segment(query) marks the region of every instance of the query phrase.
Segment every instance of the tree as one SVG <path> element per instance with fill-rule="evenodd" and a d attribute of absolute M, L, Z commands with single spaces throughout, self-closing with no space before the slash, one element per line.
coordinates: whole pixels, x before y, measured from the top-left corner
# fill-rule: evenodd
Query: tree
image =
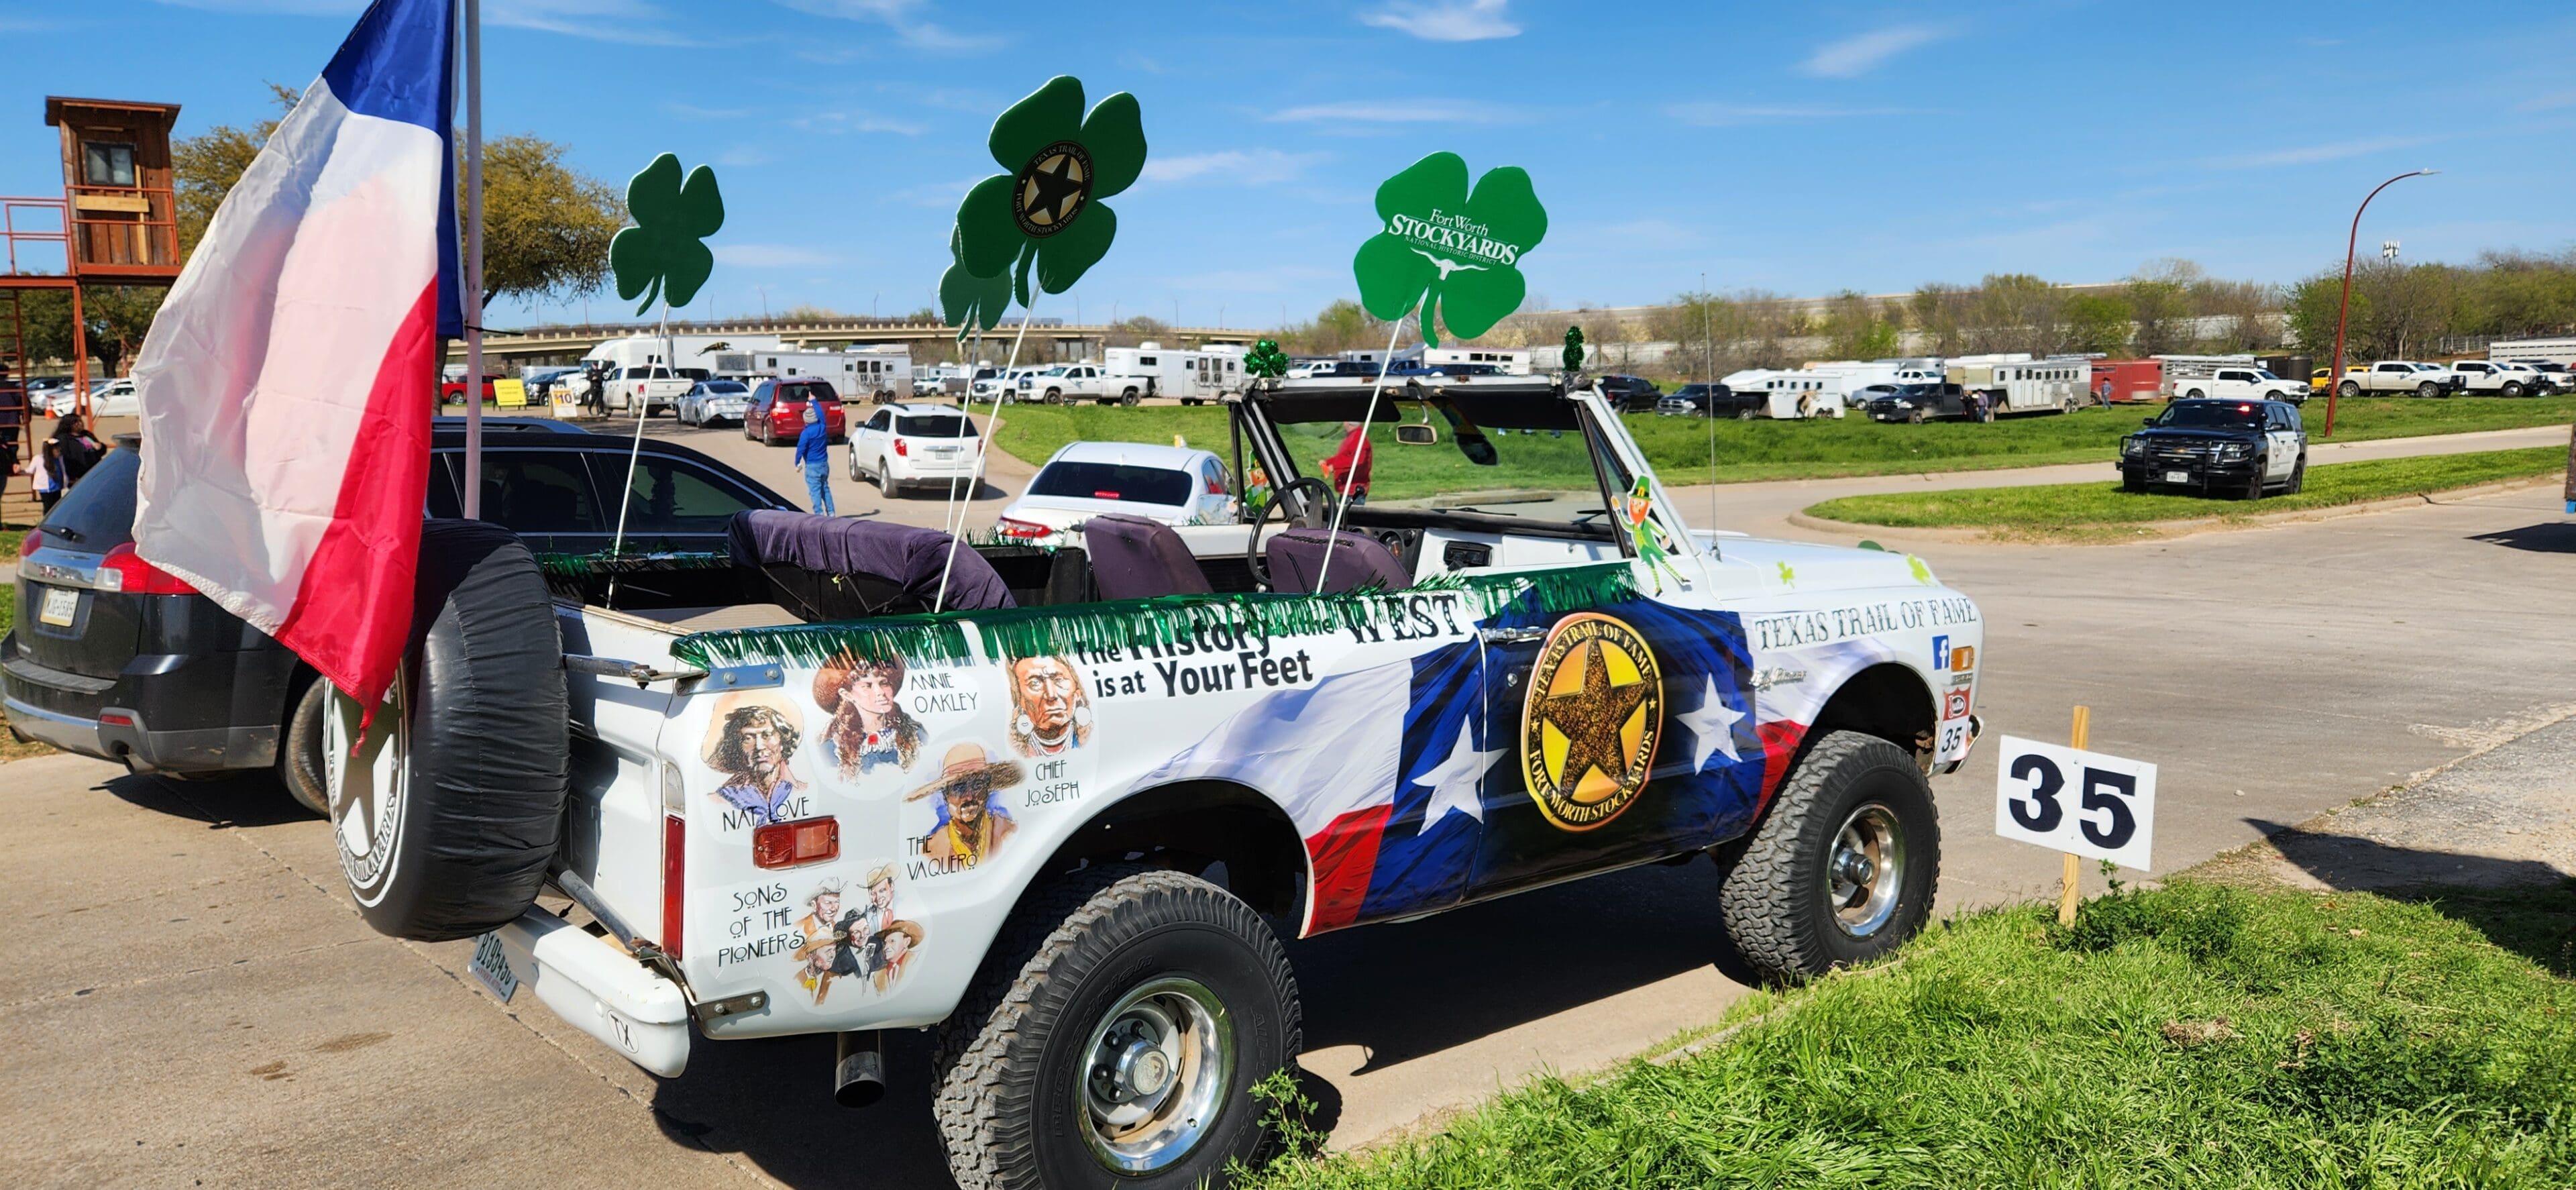
<path fill-rule="evenodd" d="M 1968 337 L 1971 352 L 2024 352 L 2043 357 L 2057 352 L 2064 347 L 2063 292 L 2041 278 L 2026 274 L 2003 274 L 1984 277 L 1977 291 Z"/>
<path fill-rule="evenodd" d="M 140 345 L 167 290 L 157 286 L 84 285 L 81 290 L 85 343 L 107 377 L 118 374 Z M 25 332 L 25 350 L 31 359 L 69 360 L 72 349 L 69 293 L 59 288 L 25 291 L 21 297 Z"/>
<path fill-rule="evenodd" d="M 2205 278 L 2201 268 L 2193 262 L 2175 257 L 2148 262 L 2124 284 L 2124 294 L 2136 325 L 2135 336 L 2136 350 L 2141 357 L 2178 352 L 2191 345 L 2196 335 L 2192 325 L 2190 303 L 2192 286 Z"/>
<path fill-rule="evenodd" d="M 1313 354 L 1327 354 L 1370 347 L 1382 350 L 1390 326 L 1373 318 L 1357 303 L 1348 299 L 1338 299 L 1326 305 L 1312 320 L 1283 330 L 1283 343 L 1298 351 Z"/>
<path fill-rule="evenodd" d="M 1847 290 L 1830 298 L 1818 331 L 1827 341 L 1826 352 L 1837 359 L 1873 359 L 1893 355 L 1898 349 L 1900 333 L 1889 311 L 1859 292 Z"/>
<path fill-rule="evenodd" d="M 1945 356 L 1964 354 L 1968 348 L 1966 326 L 1975 302 L 1975 290 L 1949 283 L 1931 282 L 1920 286 L 1909 299 L 1910 312 L 1915 326 L 1928 342 L 1931 354 Z"/>
<path fill-rule="evenodd" d="M 2066 302 L 2068 333 L 2074 351 L 2119 355 L 2125 351 L 2132 335 L 2132 312 L 2127 302 L 2118 297 L 2099 294 L 2078 294 Z"/>
<path fill-rule="evenodd" d="M 577 172 L 564 164 L 565 146 L 528 134 L 517 134 L 484 142 L 484 304 L 504 295 L 525 299 L 565 299 L 597 289 L 609 276 L 609 244 L 626 221 L 626 213 L 617 191 L 601 180 Z"/>
<path fill-rule="evenodd" d="M 1104 338 L 1103 347 L 1133 347 L 1147 341 L 1163 342 L 1169 338 L 1169 324 L 1148 316 L 1138 315 L 1114 323 Z"/>

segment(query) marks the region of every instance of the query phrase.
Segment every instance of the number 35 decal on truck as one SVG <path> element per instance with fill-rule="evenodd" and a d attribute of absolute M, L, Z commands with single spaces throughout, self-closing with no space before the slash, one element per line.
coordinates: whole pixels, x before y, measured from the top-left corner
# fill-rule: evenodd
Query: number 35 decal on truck
<path fill-rule="evenodd" d="M 2111 862 L 2138 870 L 2150 869 L 2156 765 L 2005 735 L 1999 756 L 1996 831 L 1999 836 Z"/>

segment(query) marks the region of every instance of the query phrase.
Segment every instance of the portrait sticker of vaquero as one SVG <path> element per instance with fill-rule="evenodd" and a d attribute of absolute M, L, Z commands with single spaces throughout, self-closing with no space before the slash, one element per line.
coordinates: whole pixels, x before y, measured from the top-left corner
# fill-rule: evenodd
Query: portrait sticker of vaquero
<path fill-rule="evenodd" d="M 715 704 L 702 754 L 705 764 L 717 774 L 721 784 L 710 795 L 730 808 L 723 821 L 724 829 L 735 830 L 808 816 L 809 782 L 794 770 L 794 761 L 804 734 L 804 714 L 777 691 L 747 691 L 723 696 Z"/>
<path fill-rule="evenodd" d="M 1063 754 L 1088 744 L 1092 730 L 1092 707 L 1081 677 L 1068 660 L 1053 655 L 1020 658 L 1009 664 L 1013 718 L 1008 732 L 1013 748 L 1022 756 L 1032 758 Z"/>
<path fill-rule="evenodd" d="M 807 902 L 812 910 L 795 924 L 803 940 L 795 952 L 799 982 L 811 992 L 814 1004 L 822 1004 L 837 980 L 847 977 L 883 993 L 891 989 L 926 934 L 919 924 L 895 917 L 896 868 L 892 863 L 881 863 L 868 870 L 863 900 L 845 907 L 844 885 L 837 879 L 822 880 Z M 889 935 L 901 935 L 889 944 Z"/>
<path fill-rule="evenodd" d="M 954 745 L 945 752 L 940 778 L 907 794 L 905 801 L 933 799 L 938 820 L 931 830 L 915 842 L 915 850 L 926 862 L 915 867 L 918 874 L 941 874 L 970 868 L 998 852 L 1016 829 L 1016 823 L 993 803 L 995 792 L 1020 784 L 1025 774 L 1020 762 L 996 759 L 983 745 L 970 742 Z"/>
<path fill-rule="evenodd" d="M 925 733 L 921 724 L 901 707 L 899 700 L 905 681 L 905 666 L 899 658 L 880 661 L 861 660 L 845 654 L 817 671 L 811 688 L 816 706 L 831 717 L 823 732 L 822 751 L 844 781 L 853 781 L 884 766 L 910 771 L 922 747 Z"/>

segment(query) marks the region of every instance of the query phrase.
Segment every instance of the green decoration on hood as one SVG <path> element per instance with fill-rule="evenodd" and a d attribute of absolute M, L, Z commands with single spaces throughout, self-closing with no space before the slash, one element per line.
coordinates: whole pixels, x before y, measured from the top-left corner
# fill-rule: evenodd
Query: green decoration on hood
<path fill-rule="evenodd" d="M 1563 365 L 1563 370 L 1570 373 L 1580 371 L 1585 358 L 1584 335 L 1578 326 L 1570 326 L 1566 332 L 1561 360 Z"/>
<path fill-rule="evenodd" d="M 1375 317 L 1392 323 L 1419 307 L 1422 338 L 1426 346 L 1439 343 L 1434 317 L 1454 338 L 1475 338 L 1516 310 L 1526 294 L 1526 283 L 1515 265 L 1544 236 L 1548 220 L 1524 169 L 1506 166 L 1488 171 L 1469 193 L 1467 164 L 1457 154 L 1445 152 L 1431 154 L 1381 184 L 1375 198 L 1383 229 L 1360 247 L 1353 264 L 1363 306 Z"/>
<path fill-rule="evenodd" d="M 1137 99 L 1125 92 L 1113 94 L 1084 114 L 1082 84 L 1071 76 L 1057 76 L 1002 113 L 988 136 L 991 156 L 1007 173 L 988 177 L 969 190 L 957 213 L 961 264 L 975 278 L 1011 277 L 1013 295 L 1026 307 L 1032 270 L 1043 292 L 1062 293 L 1105 255 L 1116 233 L 1116 213 L 1101 201 L 1127 189 L 1140 175 L 1148 152 Z"/>
<path fill-rule="evenodd" d="M 957 339 L 962 342 L 974 330 L 990 331 L 999 324 L 1012 296 L 1009 275 L 998 273 L 988 278 L 975 277 L 963 264 L 962 234 L 953 228 L 951 244 L 953 262 L 940 279 L 939 291 L 945 322 L 958 328 Z"/>
<path fill-rule="evenodd" d="M 1266 338 L 1257 341 L 1253 349 L 1243 357 L 1247 376 L 1257 379 L 1274 379 L 1283 378 L 1291 362 L 1276 340 Z"/>
<path fill-rule="evenodd" d="M 678 157 L 664 152 L 630 180 L 626 203 L 636 225 L 621 230 L 611 242 L 610 260 L 621 299 L 643 298 L 637 315 L 649 309 L 657 296 L 676 307 L 686 306 L 712 273 L 715 258 L 702 240 L 720 229 L 724 220 L 723 204 L 713 171 L 704 164 L 689 172 L 684 183 Z"/>

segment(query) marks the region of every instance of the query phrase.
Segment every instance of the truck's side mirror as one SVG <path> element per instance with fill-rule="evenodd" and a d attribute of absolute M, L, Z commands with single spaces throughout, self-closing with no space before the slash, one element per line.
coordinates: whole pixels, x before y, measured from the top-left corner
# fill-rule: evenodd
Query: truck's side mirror
<path fill-rule="evenodd" d="M 2142 426 L 2149 427 L 2153 427 L 2156 423 L 2156 419 L 2152 417 L 2142 419 Z"/>

